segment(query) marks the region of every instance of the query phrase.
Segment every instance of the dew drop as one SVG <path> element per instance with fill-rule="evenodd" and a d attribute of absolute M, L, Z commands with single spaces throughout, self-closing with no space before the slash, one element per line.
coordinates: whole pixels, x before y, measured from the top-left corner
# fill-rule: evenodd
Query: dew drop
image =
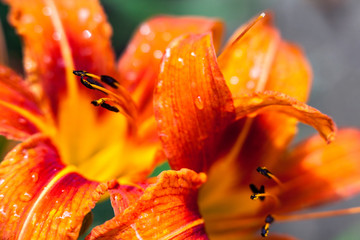
<path fill-rule="evenodd" d="M 87 39 L 91 38 L 92 34 L 89 30 L 84 30 L 82 33 L 83 38 Z"/>
<path fill-rule="evenodd" d="M 249 81 L 246 83 L 246 87 L 249 89 L 253 89 L 255 86 L 255 82 L 253 81 Z"/>
<path fill-rule="evenodd" d="M 198 97 L 195 99 L 195 105 L 198 109 L 202 110 L 204 107 L 203 101 L 202 100 L 200 96 L 196 96 Z"/>
<path fill-rule="evenodd" d="M 67 211 L 64 211 L 64 212 L 60 218 L 63 219 L 71 217 L 72 213 Z"/>
<path fill-rule="evenodd" d="M 1 215 L 6 216 L 6 214 L 3 207 L 1 207 L 0 210 L 0 214 L 3 214 Z"/>
<path fill-rule="evenodd" d="M 35 70 L 37 66 L 37 63 L 30 58 L 28 57 L 26 57 L 24 61 L 24 67 L 26 71 L 31 72 Z"/>
<path fill-rule="evenodd" d="M 21 116 L 18 120 L 19 123 L 21 124 L 25 124 L 26 122 L 27 121 L 23 118 Z"/>
<path fill-rule="evenodd" d="M 258 66 L 256 66 L 252 68 L 251 69 L 249 73 L 249 76 L 254 79 L 258 78 L 259 77 L 261 72 L 261 68 Z"/>
<path fill-rule="evenodd" d="M 144 24 L 142 25 L 141 25 L 140 29 L 140 33 L 144 35 L 146 35 L 150 34 L 151 30 L 149 26 L 150 25 Z"/>
<path fill-rule="evenodd" d="M 0 199 L 1 201 L 4 197 L 4 194 L 0 194 Z"/>
<path fill-rule="evenodd" d="M 0 179 L 0 187 L 5 181 L 5 179 Z"/>
<path fill-rule="evenodd" d="M 42 11 L 45 16 L 50 16 L 52 13 L 52 9 L 49 7 L 47 6 L 43 8 Z"/>
<path fill-rule="evenodd" d="M 191 52 L 191 56 L 196 57 L 196 56 L 195 52 Z"/>
<path fill-rule="evenodd" d="M 20 195 L 20 197 L 19 197 L 21 201 L 26 202 L 30 201 L 33 197 L 33 195 L 27 192 L 23 193 L 25 194 Z"/>
<path fill-rule="evenodd" d="M 31 175 L 31 179 L 35 184 L 37 182 L 39 178 L 39 174 L 37 172 L 33 172 Z"/>
<path fill-rule="evenodd" d="M 149 44 L 145 43 L 140 46 L 141 51 L 145 53 L 149 52 L 151 48 Z"/>
<path fill-rule="evenodd" d="M 161 59 L 163 55 L 162 51 L 160 50 L 155 50 L 153 54 L 154 56 L 154 58 L 159 59 Z"/>
<path fill-rule="evenodd" d="M 88 18 L 90 16 L 90 12 L 89 9 L 85 8 L 81 8 L 78 12 L 78 16 L 79 20 L 85 22 Z"/>
<path fill-rule="evenodd" d="M 239 78 L 236 76 L 232 76 L 230 79 L 230 83 L 233 85 L 235 85 L 239 83 Z"/>
<path fill-rule="evenodd" d="M 55 31 L 52 35 L 52 38 L 56 41 L 60 41 L 61 37 L 61 36 L 60 32 Z"/>
<path fill-rule="evenodd" d="M 178 60 L 178 61 L 182 63 L 183 67 L 184 65 L 184 60 L 183 59 L 179 57 Z"/>

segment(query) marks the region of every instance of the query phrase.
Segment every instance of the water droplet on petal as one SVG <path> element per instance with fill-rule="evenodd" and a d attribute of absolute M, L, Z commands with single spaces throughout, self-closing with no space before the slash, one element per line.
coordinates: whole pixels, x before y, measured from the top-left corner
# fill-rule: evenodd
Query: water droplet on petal
<path fill-rule="evenodd" d="M 154 58 L 159 59 L 161 59 L 163 55 L 162 51 L 160 50 L 155 50 L 153 54 L 154 56 Z"/>
<path fill-rule="evenodd" d="M 195 99 L 195 105 L 198 109 L 202 110 L 204 107 L 203 101 L 202 100 L 200 96 L 196 96 L 198 97 Z"/>
<path fill-rule="evenodd" d="M 62 219 L 63 219 L 71 217 L 72 213 L 68 211 L 64 211 L 61 217 L 58 217 Z"/>
<path fill-rule="evenodd" d="M 141 51 L 145 53 L 149 52 L 151 48 L 149 44 L 145 43 L 140 46 Z"/>
<path fill-rule="evenodd" d="M 150 34 L 151 30 L 148 24 L 143 24 L 140 26 L 140 30 L 139 30 L 141 34 L 146 35 Z"/>
<path fill-rule="evenodd" d="M 236 76 L 232 76 L 230 79 L 230 83 L 234 85 L 238 84 L 239 82 L 239 78 Z"/>
<path fill-rule="evenodd" d="M 52 13 L 52 9 L 49 7 L 47 6 L 43 8 L 42 11 L 45 16 L 50 16 Z"/>
<path fill-rule="evenodd" d="M 34 183 L 36 183 L 38 180 L 39 176 L 37 172 L 33 172 L 31 175 L 31 178 Z"/>
<path fill-rule="evenodd" d="M 33 197 L 33 195 L 27 192 L 23 193 L 25 194 L 20 195 L 20 197 L 19 197 L 21 201 L 26 202 L 30 201 Z"/>
<path fill-rule="evenodd" d="M 91 38 L 92 34 L 89 30 L 85 30 L 82 32 L 82 36 L 86 39 L 87 39 Z"/>
<path fill-rule="evenodd" d="M 61 37 L 61 36 L 60 32 L 55 31 L 52 35 L 52 38 L 56 41 L 60 41 Z"/>
<path fill-rule="evenodd" d="M 184 66 L 184 60 L 182 58 L 178 58 L 178 61 L 183 64 L 181 65 Z"/>
<path fill-rule="evenodd" d="M 81 8 L 78 12 L 78 16 L 79 20 L 85 22 L 88 18 L 90 16 L 90 12 L 89 9 L 85 8 Z"/>
<path fill-rule="evenodd" d="M 253 81 L 249 81 L 246 83 L 246 87 L 249 89 L 253 89 L 255 86 L 255 82 Z"/>

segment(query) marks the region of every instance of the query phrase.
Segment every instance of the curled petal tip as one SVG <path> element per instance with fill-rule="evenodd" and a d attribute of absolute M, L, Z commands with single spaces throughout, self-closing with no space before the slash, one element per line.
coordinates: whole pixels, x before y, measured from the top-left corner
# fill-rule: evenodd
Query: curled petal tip
<path fill-rule="evenodd" d="M 329 134 L 328 135 L 326 138 L 327 144 L 329 144 L 335 140 L 336 136 L 336 134 L 334 130 L 333 132 L 332 132 Z"/>

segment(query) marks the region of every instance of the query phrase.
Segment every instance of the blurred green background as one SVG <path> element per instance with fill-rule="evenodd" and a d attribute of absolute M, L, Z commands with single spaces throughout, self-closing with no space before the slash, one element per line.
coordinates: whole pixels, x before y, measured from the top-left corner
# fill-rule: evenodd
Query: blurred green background
<path fill-rule="evenodd" d="M 275 22 L 280 29 L 284 38 L 301 45 L 312 63 L 314 75 L 313 88 L 309 104 L 319 109 L 323 112 L 333 117 L 339 127 L 346 126 L 355 126 L 360 127 L 360 66 L 360 2 L 356 0 L 206 0 L 137 0 L 128 1 L 124 0 L 103 0 L 102 2 L 110 22 L 113 27 L 113 45 L 117 54 L 120 55 L 136 27 L 143 21 L 156 14 L 197 15 L 209 16 L 222 18 L 227 23 L 227 37 L 231 34 L 238 26 L 264 10 L 271 10 L 275 15 Z M 355 215 L 325 219 L 276 224 L 272 227 L 271 231 L 291 234 L 301 239 L 313 240 L 324 239 L 341 240 L 359 240 L 358 229 L 360 225 L 360 215 Z M 8 9 L 4 4 L 0 4 L 0 18 L 5 34 L 5 40 L 9 56 L 8 63 L 12 68 L 22 72 L 22 58 L 20 41 L 13 30 L 6 22 L 6 16 Z M 99 224 L 112 216 L 112 210 L 108 201 L 98 205 L 94 210 L 95 220 L 94 225 Z M 335 209 L 359 205 L 360 196 L 341 203 L 315 210 Z M 315 132 L 308 127 L 300 126 L 300 134 L 298 140 Z M 4 140 L 0 138 L 0 151 L 4 152 Z"/>

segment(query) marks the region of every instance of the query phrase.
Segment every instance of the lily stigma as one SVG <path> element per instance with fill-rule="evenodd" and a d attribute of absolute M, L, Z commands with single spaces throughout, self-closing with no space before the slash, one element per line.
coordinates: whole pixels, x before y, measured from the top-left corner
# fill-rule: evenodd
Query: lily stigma
<path fill-rule="evenodd" d="M 76 239 L 87 227 L 91 209 L 108 191 L 114 209 L 115 217 L 92 230 L 86 239 L 206 239 L 257 238 L 261 229 L 266 236 L 273 218 L 277 221 L 289 219 L 286 213 L 357 193 L 359 133 L 356 129 L 340 130 L 335 141 L 326 146 L 319 137 L 314 137 L 285 154 L 285 150 L 295 132 L 297 119 L 315 127 L 327 141 L 333 140 L 335 126 L 330 118 L 305 104 L 311 75 L 306 60 L 298 49 L 282 40 L 268 17 L 263 15 L 240 28 L 217 61 L 212 45 L 219 49 L 223 25 L 218 19 L 162 16 L 151 19 L 139 27 L 117 64 L 110 43 L 111 29 L 100 6 L 97 1 L 7 1 L 11 8 L 10 20 L 23 38 L 25 55 L 24 64 L 26 75 L 25 80 L 6 67 L 0 67 L 1 101 L 1 133 L 12 139 L 23 141 L 8 154 L 0 166 L 0 234 L 7 239 Z M 174 170 L 165 171 L 155 178 L 146 178 L 155 166 L 166 159 Z M 305 180 L 317 183 L 321 190 L 303 187 Z M 254 141 L 261 144 L 254 152 Z M 236 61 L 243 68 L 233 67 Z M 319 159 L 318 154 L 327 156 Z M 295 191 L 297 198 L 292 198 Z"/>

